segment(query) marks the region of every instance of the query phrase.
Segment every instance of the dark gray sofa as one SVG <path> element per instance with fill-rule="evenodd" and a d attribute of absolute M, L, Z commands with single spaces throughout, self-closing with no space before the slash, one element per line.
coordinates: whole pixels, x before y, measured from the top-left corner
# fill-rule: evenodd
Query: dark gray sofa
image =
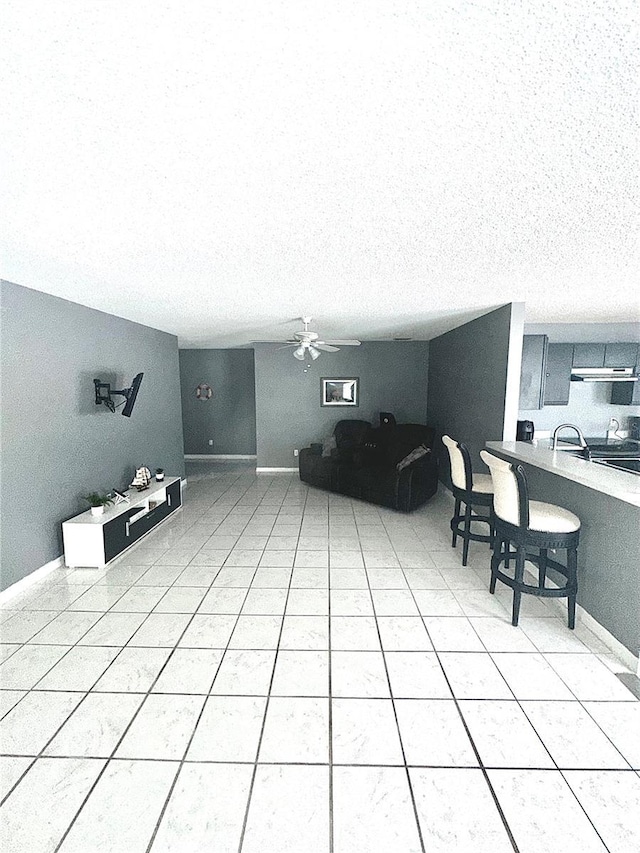
<path fill-rule="evenodd" d="M 341 420 L 336 426 L 334 433 L 336 446 L 329 456 L 323 456 L 321 443 L 301 450 L 299 457 L 299 471 L 301 480 L 311 485 L 406 512 L 411 511 L 424 503 L 435 494 L 438 484 L 437 460 L 432 452 L 435 433 L 432 427 L 416 424 L 391 424 L 374 429 L 369 422 L 358 420 Z M 396 465 L 421 444 L 429 449 L 429 453 L 412 462 L 399 472 Z"/>

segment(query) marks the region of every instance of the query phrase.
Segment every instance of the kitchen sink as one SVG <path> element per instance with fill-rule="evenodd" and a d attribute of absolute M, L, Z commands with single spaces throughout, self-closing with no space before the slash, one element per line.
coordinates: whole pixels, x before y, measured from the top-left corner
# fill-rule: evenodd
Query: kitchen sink
<path fill-rule="evenodd" d="M 636 474 L 640 474 L 640 458 L 626 458 L 622 459 L 618 458 L 611 458 L 605 459 L 601 458 L 592 460 L 597 464 L 604 465 L 619 470 Z"/>
<path fill-rule="evenodd" d="M 640 458 L 640 442 L 632 439 L 626 440 L 611 441 L 593 440 L 586 439 L 588 447 L 592 457 L 597 458 L 624 458 L 635 459 Z M 563 442 L 565 446 L 558 445 L 558 449 L 576 456 L 583 456 L 582 450 L 578 446 L 578 442 L 569 440 Z"/>
<path fill-rule="evenodd" d="M 622 441 L 618 444 L 604 443 L 599 443 L 589 444 L 589 448 L 592 454 L 597 456 L 634 457 L 640 456 L 640 446 L 638 442 L 632 440 L 630 441 Z"/>

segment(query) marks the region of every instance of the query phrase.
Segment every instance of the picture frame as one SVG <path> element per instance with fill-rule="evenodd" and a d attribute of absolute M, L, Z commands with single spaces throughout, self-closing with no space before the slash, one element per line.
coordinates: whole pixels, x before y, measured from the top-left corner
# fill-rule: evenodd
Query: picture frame
<path fill-rule="evenodd" d="M 325 377 L 321 379 L 321 405 L 324 407 L 359 407 L 359 377 Z"/>

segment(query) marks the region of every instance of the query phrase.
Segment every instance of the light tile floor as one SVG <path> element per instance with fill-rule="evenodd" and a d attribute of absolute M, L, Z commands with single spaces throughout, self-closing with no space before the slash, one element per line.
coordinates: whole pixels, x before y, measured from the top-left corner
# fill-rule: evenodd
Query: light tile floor
<path fill-rule="evenodd" d="M 524 597 L 520 628 L 510 626 L 508 589 L 488 594 L 489 552 L 485 545 L 472 544 L 470 567 L 463 569 L 447 529 L 452 505 L 444 494 L 409 516 L 305 487 L 295 475 L 257 476 L 249 467 L 191 464 L 184 508 L 107 569 L 58 570 L 2 609 L 0 849 L 8 851 L 69 851 L 300 853 L 371 853 L 604 851 L 638 853 L 640 844 L 640 703 L 616 674 L 626 668 L 581 624 L 571 633 L 553 604 Z"/>

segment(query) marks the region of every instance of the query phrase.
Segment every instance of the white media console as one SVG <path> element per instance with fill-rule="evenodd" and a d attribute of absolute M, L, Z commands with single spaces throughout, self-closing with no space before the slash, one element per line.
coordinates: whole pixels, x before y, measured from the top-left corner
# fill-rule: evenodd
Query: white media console
<path fill-rule="evenodd" d="M 101 568 L 133 544 L 181 506 L 181 482 L 179 477 L 168 477 L 160 482 L 152 481 L 148 488 L 141 492 L 130 490 L 125 493 L 131 500 L 105 509 L 104 515 L 93 516 L 89 510 L 67 521 L 62 524 L 65 564 L 69 567 L 92 567 Z"/>

